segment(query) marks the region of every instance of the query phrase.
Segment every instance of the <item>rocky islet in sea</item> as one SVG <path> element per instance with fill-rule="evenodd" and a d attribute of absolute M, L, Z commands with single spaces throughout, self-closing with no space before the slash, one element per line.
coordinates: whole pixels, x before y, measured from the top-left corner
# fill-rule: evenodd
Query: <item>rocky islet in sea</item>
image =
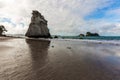
<path fill-rule="evenodd" d="M 28 37 L 39 38 L 50 38 L 51 36 L 49 30 L 47 26 L 47 20 L 43 17 L 45 16 L 41 15 L 41 13 L 36 10 L 35 9 L 32 13 L 31 23 L 30 23 L 27 33 L 24 35 Z"/>

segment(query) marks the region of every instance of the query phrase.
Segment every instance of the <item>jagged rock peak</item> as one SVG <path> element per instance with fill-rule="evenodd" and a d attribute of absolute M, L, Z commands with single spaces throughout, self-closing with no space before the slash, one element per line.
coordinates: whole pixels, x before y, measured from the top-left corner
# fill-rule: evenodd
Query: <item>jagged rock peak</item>
<path fill-rule="evenodd" d="M 33 10 L 32 15 L 31 22 L 28 29 L 27 34 L 26 32 L 25 36 L 30 37 L 39 37 L 37 38 L 41 37 L 46 38 L 50 38 L 51 36 L 49 30 L 47 26 L 47 20 L 43 17 L 45 16 L 41 15 L 41 13 L 36 10 Z"/>
<path fill-rule="evenodd" d="M 41 15 L 41 13 L 36 10 L 33 10 L 32 14 L 33 16 L 31 20 L 31 22 L 32 22 L 36 21 L 34 19 L 38 17 L 40 17 L 41 22 L 47 23 L 47 20 L 43 17 L 45 16 Z"/>

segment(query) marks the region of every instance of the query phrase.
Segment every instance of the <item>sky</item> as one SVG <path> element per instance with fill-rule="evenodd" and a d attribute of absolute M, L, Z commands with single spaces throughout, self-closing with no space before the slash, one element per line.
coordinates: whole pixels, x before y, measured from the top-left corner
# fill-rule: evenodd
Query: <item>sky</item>
<path fill-rule="evenodd" d="M 118 0 L 0 0 L 0 25 L 4 25 L 5 27 L 8 31 L 6 34 L 25 34 L 29 26 L 31 19 L 32 14 L 32 10 L 38 10 L 43 16 L 44 14 L 45 19 L 48 20 L 48 27 L 52 35 L 78 35 L 82 33 L 84 34 L 89 31 L 90 32 L 96 33 L 96 32 L 103 36 L 120 36 L 120 1 Z"/>

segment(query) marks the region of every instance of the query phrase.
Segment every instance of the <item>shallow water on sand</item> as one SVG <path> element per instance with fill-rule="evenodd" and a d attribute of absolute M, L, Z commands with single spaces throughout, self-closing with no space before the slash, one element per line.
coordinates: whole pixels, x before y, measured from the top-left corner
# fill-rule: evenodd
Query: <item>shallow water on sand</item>
<path fill-rule="evenodd" d="M 19 39 L 7 39 L 9 40 L 4 40 L 0 41 L 0 80 L 120 80 L 120 46 L 118 45 L 119 46 L 114 45 L 97 43 L 82 41 L 59 40 L 54 40 L 48 41 L 50 40 L 45 40 Z"/>

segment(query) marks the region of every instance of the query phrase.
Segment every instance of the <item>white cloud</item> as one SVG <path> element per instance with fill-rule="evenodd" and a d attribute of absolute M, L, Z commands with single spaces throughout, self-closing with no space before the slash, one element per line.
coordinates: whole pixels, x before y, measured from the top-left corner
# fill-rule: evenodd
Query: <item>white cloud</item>
<path fill-rule="evenodd" d="M 52 34 L 61 34 L 72 35 L 76 35 L 83 32 L 83 33 L 89 30 L 91 30 L 95 28 L 94 25 L 96 24 L 90 25 L 92 24 L 84 20 L 84 17 L 93 11 L 97 8 L 101 8 L 106 6 L 110 4 L 112 2 L 107 2 L 111 0 L 36 0 L 38 1 L 32 0 L 0 0 L 0 18 L 10 18 L 12 23 L 4 22 L 0 22 L 0 23 L 5 25 L 8 30 L 8 33 L 19 34 L 17 33 L 25 34 L 26 31 L 28 27 L 30 22 L 31 12 L 31 11 L 35 9 L 36 10 L 40 11 L 45 17 L 48 21 L 49 22 L 48 25 L 50 30 Z M 25 25 L 23 27 L 21 24 L 21 23 Z M 16 25 L 12 25 L 13 22 Z M 87 27 L 90 26 L 91 26 L 91 28 Z"/>
<path fill-rule="evenodd" d="M 106 16 L 109 17 L 109 18 L 112 22 L 113 20 L 116 21 L 120 21 L 120 8 L 115 8 L 117 9 L 113 9 L 106 12 Z"/>

